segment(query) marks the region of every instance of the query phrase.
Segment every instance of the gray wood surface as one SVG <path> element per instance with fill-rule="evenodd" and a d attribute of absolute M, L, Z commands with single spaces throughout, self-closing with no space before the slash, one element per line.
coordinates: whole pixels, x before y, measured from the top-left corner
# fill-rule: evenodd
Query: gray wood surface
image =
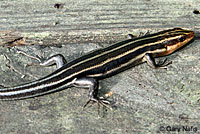
<path fill-rule="evenodd" d="M 69 88 L 60 92 L 40 97 L 25 100 L 0 102 L 0 133 L 5 134 L 37 134 L 53 133 L 57 134 L 80 133 L 103 133 L 107 134 L 136 133 L 147 133 L 178 132 L 178 129 L 174 131 L 168 131 L 172 127 L 176 128 L 181 128 L 180 132 L 200 132 L 200 70 L 200 63 L 199 59 L 200 55 L 199 37 L 200 25 L 200 14 L 193 14 L 193 9 L 200 9 L 200 0 L 141 0 L 89 0 L 85 1 L 79 0 L 69 0 L 65 1 L 45 0 L 42 1 L 36 0 L 25 1 L 21 0 L 5 0 L 0 2 L 0 45 L 2 46 L 0 50 L 0 84 L 4 86 L 12 86 L 17 85 L 40 78 L 52 72 L 56 67 L 45 68 L 34 65 L 39 62 L 16 52 L 16 48 L 21 50 L 33 56 L 37 55 L 46 58 L 54 54 L 62 53 L 68 61 L 70 61 L 90 51 L 107 46 L 127 38 L 127 34 L 131 33 L 136 36 L 147 31 L 151 33 L 170 28 L 178 27 L 190 29 L 194 31 L 196 36 L 194 42 L 177 52 L 167 57 L 173 64 L 169 66 L 167 70 L 160 69 L 156 70 L 151 69 L 145 64 L 133 68 L 110 78 L 100 81 L 101 88 L 100 92 L 103 94 L 109 91 L 115 92 L 109 99 L 112 103 L 112 110 L 101 108 L 100 119 L 97 113 L 97 106 L 95 105 L 86 109 L 81 109 L 87 100 L 88 91 L 80 88 Z M 189 127 L 190 131 L 184 131 L 181 127 Z M 35 64 L 27 68 L 26 64 Z M 160 130 L 163 125 L 164 131 Z"/>

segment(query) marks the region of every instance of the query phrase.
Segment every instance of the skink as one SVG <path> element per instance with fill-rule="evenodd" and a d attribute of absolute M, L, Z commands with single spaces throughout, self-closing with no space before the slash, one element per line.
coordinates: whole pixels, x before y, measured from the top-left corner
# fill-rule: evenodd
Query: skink
<path fill-rule="evenodd" d="M 165 66 L 167 64 L 156 64 L 154 58 L 157 57 L 169 55 L 179 48 L 183 46 L 193 39 L 194 35 L 194 31 L 187 30 L 180 28 L 175 28 L 173 29 L 166 30 L 154 34 L 146 35 L 142 37 L 128 39 L 117 43 L 102 49 L 97 50 L 83 56 L 75 60 L 65 64 L 64 59 L 61 55 L 54 56 L 48 60 L 47 60 L 45 64 L 49 64 L 57 58 L 62 60 L 58 60 L 57 64 L 58 68 L 56 71 L 45 77 L 35 81 L 14 87 L 10 88 L 0 89 L 0 99 L 2 100 L 23 99 L 42 95 L 50 93 L 61 90 L 63 86 L 72 86 L 89 88 L 89 101 L 87 102 L 94 101 L 99 102 L 104 105 L 104 99 L 98 96 L 98 81 L 107 77 L 111 76 L 128 69 L 132 67 L 141 63 L 146 62 L 153 68 L 157 68 Z"/>

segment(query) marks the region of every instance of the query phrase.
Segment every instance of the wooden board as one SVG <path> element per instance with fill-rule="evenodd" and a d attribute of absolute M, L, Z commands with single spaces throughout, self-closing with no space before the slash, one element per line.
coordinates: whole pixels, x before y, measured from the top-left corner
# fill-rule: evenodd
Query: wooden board
<path fill-rule="evenodd" d="M 42 134 L 46 133 L 61 134 L 71 133 L 75 134 L 82 133 L 88 134 L 95 133 L 115 134 L 128 133 L 171 133 L 180 131 L 182 133 L 199 132 L 200 126 L 200 114 L 199 110 L 200 98 L 200 63 L 199 59 L 200 55 L 199 37 L 200 25 L 200 15 L 193 13 L 194 9 L 200 10 L 200 0 L 137 0 L 89 0 L 85 1 L 79 0 L 41 0 L 31 0 L 27 1 L 19 0 L 5 0 L 0 2 L 0 45 L 2 46 L 0 50 L 0 84 L 4 86 L 10 86 L 17 85 L 40 78 L 52 72 L 56 68 L 44 68 L 36 66 L 26 67 L 26 64 L 38 64 L 38 62 L 25 56 L 16 53 L 16 48 L 22 50 L 31 55 L 38 55 L 46 58 L 54 54 L 61 53 L 70 61 L 92 50 L 105 47 L 122 40 L 127 39 L 127 35 L 131 33 L 136 36 L 142 33 L 150 32 L 151 33 L 170 28 L 179 27 L 195 30 L 196 40 L 183 49 L 167 57 L 173 64 L 168 67 L 168 70 L 155 70 L 151 69 L 145 64 L 141 65 L 100 82 L 101 87 L 100 94 L 110 91 L 114 92 L 110 99 L 112 103 L 112 110 L 101 108 L 100 118 L 98 117 L 96 105 L 87 109 L 81 108 L 87 100 L 87 95 L 88 91 L 80 88 L 69 88 L 63 91 L 41 97 L 17 101 L 6 101 L 0 102 L 0 133 L 25 134 Z M 11 46 L 18 46 L 14 48 Z"/>

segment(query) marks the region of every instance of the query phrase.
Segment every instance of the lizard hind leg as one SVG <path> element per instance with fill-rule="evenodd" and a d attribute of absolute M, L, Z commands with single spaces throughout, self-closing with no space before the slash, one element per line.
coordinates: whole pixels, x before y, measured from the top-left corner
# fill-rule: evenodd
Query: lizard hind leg
<path fill-rule="evenodd" d="M 63 65 L 67 63 L 67 62 L 63 55 L 59 54 L 54 55 L 52 56 L 40 63 L 41 66 L 50 66 L 56 64 L 57 69 L 62 67 Z"/>
<path fill-rule="evenodd" d="M 100 104 L 109 108 L 110 108 L 109 106 L 110 102 L 105 99 L 107 98 L 102 97 L 98 97 L 98 81 L 95 79 L 94 78 L 82 77 L 83 78 L 78 78 L 71 84 L 76 87 L 89 88 L 89 96 L 88 94 L 89 99 L 85 105 L 84 104 L 84 109 L 89 103 L 94 102 L 92 103 L 97 103 L 98 105 L 98 112 L 99 114 Z"/>
<path fill-rule="evenodd" d="M 22 54 L 28 57 L 39 61 L 41 63 L 38 65 L 45 66 L 51 66 L 55 64 L 57 69 L 61 68 L 63 65 L 67 63 L 67 62 L 63 55 L 61 54 L 57 54 L 50 57 L 44 60 L 39 56 L 38 55 L 34 56 L 30 55 L 23 51 L 19 49 L 16 49 L 16 50 L 18 54 Z"/>

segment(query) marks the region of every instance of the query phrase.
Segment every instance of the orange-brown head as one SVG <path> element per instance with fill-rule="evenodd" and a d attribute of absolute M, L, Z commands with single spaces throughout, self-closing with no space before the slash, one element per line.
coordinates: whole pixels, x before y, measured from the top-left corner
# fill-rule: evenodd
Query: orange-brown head
<path fill-rule="evenodd" d="M 163 42 L 162 43 L 166 49 L 166 51 L 162 52 L 157 54 L 156 56 L 163 56 L 168 55 L 172 53 L 189 42 L 194 38 L 194 33 L 193 31 L 180 28 L 173 28 L 175 29 L 167 30 L 162 39 L 163 40 L 165 41 Z"/>

